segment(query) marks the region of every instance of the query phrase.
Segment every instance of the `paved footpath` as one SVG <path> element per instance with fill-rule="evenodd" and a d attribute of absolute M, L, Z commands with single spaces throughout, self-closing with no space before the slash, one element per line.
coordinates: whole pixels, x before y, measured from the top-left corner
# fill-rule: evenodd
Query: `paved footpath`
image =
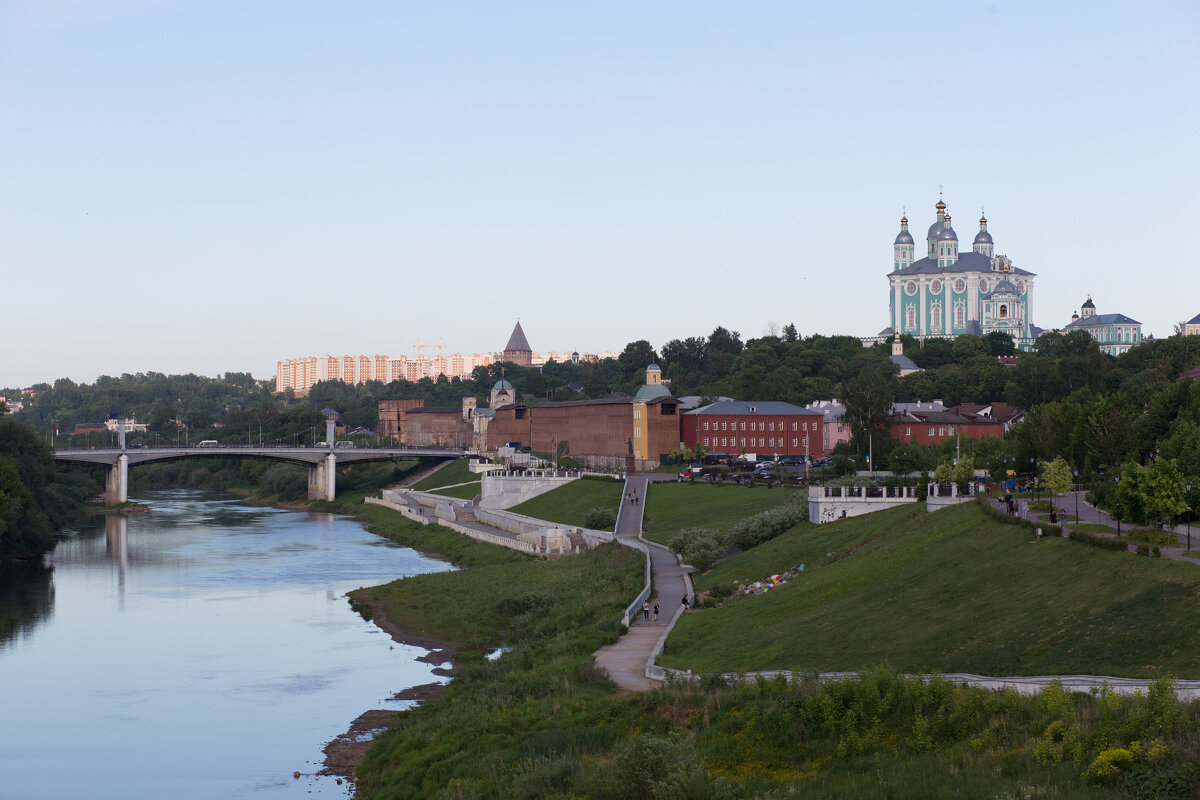
<path fill-rule="evenodd" d="M 1064 511 L 1068 518 L 1073 519 L 1078 508 L 1078 524 L 1103 525 L 1115 529 L 1110 533 L 1101 532 L 1091 534 L 1103 538 L 1117 538 L 1116 523 L 1109 513 L 1095 507 L 1086 502 L 1086 492 L 1068 492 L 1053 499 L 1055 506 Z M 1162 558 L 1200 565 L 1200 536 L 1197 537 L 1190 552 L 1185 541 L 1176 546 L 1166 545 L 1161 547 Z M 1036 523 L 1041 519 L 1041 515 L 1030 510 L 1028 519 Z M 1071 522 L 1061 524 L 1065 535 L 1072 529 Z M 992 499 L 992 504 L 999 510 L 1004 511 L 1000 501 Z M 1137 542 L 1131 542 L 1128 546 L 1128 550 L 1136 552 Z M 1121 532 L 1126 533 L 1135 526 L 1124 525 Z"/>
<path fill-rule="evenodd" d="M 646 677 L 646 667 L 675 618 L 682 612 L 682 601 L 689 587 L 684 579 L 685 572 L 673 554 L 665 548 L 645 543 L 651 559 L 652 582 L 651 607 L 658 602 L 660 609 L 658 620 L 646 620 L 639 614 L 632 622 L 628 630 L 617 642 L 603 647 L 595 653 L 595 664 L 607 670 L 617 684 L 624 690 L 639 691 L 660 687 L 661 682 Z M 639 501 L 635 504 L 623 500 L 616 528 L 616 537 L 627 541 L 640 539 L 647 488 L 652 479 L 645 476 L 631 476 L 626 478 L 624 495 L 636 492 Z"/>

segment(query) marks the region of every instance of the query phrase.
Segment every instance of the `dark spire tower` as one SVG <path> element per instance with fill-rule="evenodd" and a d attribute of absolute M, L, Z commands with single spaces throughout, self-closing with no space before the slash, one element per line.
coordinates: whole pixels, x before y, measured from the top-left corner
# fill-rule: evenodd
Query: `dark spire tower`
<path fill-rule="evenodd" d="M 508 362 L 527 367 L 532 365 L 532 351 L 518 320 L 503 353 L 503 360 Z"/>

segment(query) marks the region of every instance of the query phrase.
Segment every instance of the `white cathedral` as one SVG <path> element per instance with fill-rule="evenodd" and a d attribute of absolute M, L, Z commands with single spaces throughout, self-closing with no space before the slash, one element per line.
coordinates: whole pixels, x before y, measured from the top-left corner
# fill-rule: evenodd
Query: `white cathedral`
<path fill-rule="evenodd" d="M 1019 349 L 1030 350 L 1040 330 L 1031 323 L 1032 298 L 1036 274 L 1013 266 L 1009 258 L 995 254 L 993 240 L 983 215 L 969 252 L 959 252 L 959 242 L 945 204 L 939 195 L 936 220 L 927 231 L 927 256 L 915 261 L 915 244 L 905 215 L 901 220 L 901 229 L 894 242 L 894 269 L 888 276 L 891 327 L 881 332 L 881 336 L 890 337 L 898 333 L 921 337 L 954 337 L 961 334 L 983 335 L 995 331 L 1009 333 Z"/>

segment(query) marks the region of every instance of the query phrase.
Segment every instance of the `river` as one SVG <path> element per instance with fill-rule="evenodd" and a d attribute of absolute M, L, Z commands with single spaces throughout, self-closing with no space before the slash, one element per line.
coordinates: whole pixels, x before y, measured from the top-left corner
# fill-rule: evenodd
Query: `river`
<path fill-rule="evenodd" d="M 322 747 L 367 709 L 402 709 L 411 704 L 391 697 L 405 688 L 444 680 L 431 673 L 437 665 L 416 661 L 428 651 L 399 644 L 350 609 L 347 590 L 452 567 L 371 534 L 353 518 L 248 506 L 226 494 L 189 490 L 144 491 L 137 499 L 151 508 L 146 514 L 88 519 L 67 534 L 41 568 L 4 568 L 0 581 L 0 798 L 169 798 L 173 800 L 237 798 L 260 800 L 348 796 L 350 786 L 321 775 Z"/>

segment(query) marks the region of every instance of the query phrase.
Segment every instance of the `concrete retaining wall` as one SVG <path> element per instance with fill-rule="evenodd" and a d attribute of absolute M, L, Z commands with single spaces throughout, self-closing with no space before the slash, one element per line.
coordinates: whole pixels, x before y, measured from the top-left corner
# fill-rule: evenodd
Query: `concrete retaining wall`
<path fill-rule="evenodd" d="M 533 470 L 528 472 L 519 472 L 487 473 L 483 475 L 480 507 L 490 509 L 507 509 L 578 479 L 578 473 L 557 474 L 548 470 Z"/>
<path fill-rule="evenodd" d="M 894 492 L 902 496 L 888 497 L 886 487 L 828 487 L 818 486 L 809 488 L 809 520 L 818 524 L 846 517 L 852 517 L 902 505 L 916 503 L 922 499 L 918 487 L 892 487 Z M 884 496 L 872 496 L 872 492 L 882 492 Z"/>
<path fill-rule="evenodd" d="M 385 498 L 383 499 L 371 497 L 366 497 L 363 501 L 367 504 L 377 505 L 385 507 L 397 512 L 409 519 L 417 522 L 423 525 L 428 525 L 436 521 L 434 518 L 421 514 L 406 504 L 394 502 Z"/>

